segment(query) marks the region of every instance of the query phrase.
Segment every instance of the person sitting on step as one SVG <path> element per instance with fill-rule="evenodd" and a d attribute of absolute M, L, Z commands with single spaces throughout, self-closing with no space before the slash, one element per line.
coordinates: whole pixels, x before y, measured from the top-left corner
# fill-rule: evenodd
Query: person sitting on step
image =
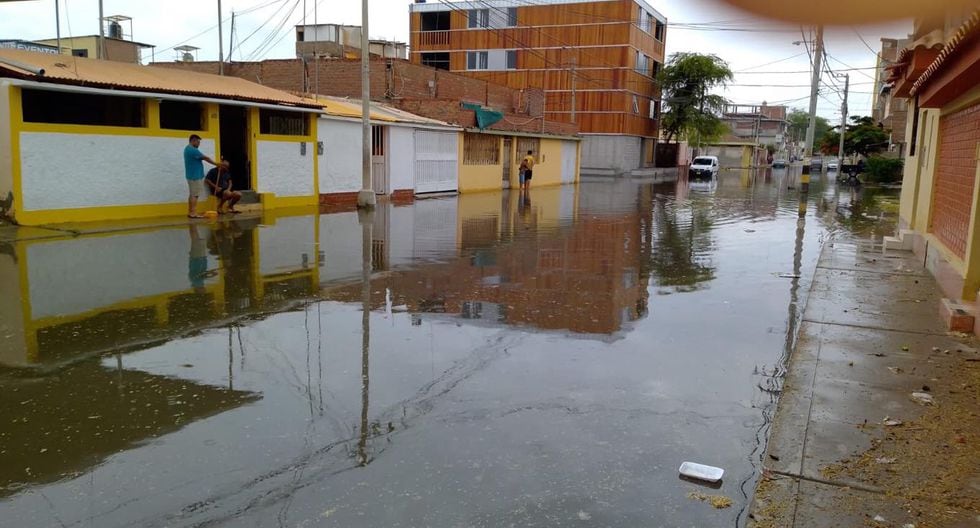
<path fill-rule="evenodd" d="M 242 197 L 242 193 L 238 191 L 234 191 L 232 181 L 230 170 L 230 163 L 226 160 L 222 160 L 220 164 L 208 172 L 205 179 L 209 188 L 214 196 L 219 200 L 217 211 L 221 213 L 222 205 L 227 204 L 227 213 L 234 214 L 240 213 L 234 207 Z"/>

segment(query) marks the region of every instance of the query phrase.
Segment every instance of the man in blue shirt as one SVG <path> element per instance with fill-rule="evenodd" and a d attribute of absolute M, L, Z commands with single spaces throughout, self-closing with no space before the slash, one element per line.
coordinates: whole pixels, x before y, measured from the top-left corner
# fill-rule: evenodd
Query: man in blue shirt
<path fill-rule="evenodd" d="M 215 166 L 218 166 L 213 160 L 200 152 L 199 148 L 201 141 L 201 137 L 193 133 L 189 138 L 189 143 L 185 148 L 183 154 L 185 169 L 185 177 L 187 181 L 189 189 L 188 206 L 188 218 L 202 218 L 202 216 L 197 214 L 196 207 L 199 196 L 203 195 L 205 191 L 203 182 L 204 176 L 204 171 L 203 160 Z"/>

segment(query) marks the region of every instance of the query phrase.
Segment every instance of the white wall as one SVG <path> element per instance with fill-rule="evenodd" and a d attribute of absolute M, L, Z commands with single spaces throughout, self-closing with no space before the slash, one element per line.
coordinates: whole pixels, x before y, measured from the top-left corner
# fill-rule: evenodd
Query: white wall
<path fill-rule="evenodd" d="M 300 142 L 280 141 L 259 141 L 257 147 L 258 175 L 258 193 L 272 193 L 279 197 L 302 196 L 311 196 L 315 193 L 314 182 L 314 158 L 316 154 L 316 144 L 306 142 L 306 154 L 302 156 Z"/>
<path fill-rule="evenodd" d="M 2 114 L 9 117 L 0 120 L 0 200 L 7 198 L 9 193 L 13 193 L 13 177 L 10 126 L 9 111 L 9 94 L 10 88 L 7 83 L 0 83 L 0 109 L 3 109 Z"/>
<path fill-rule="evenodd" d="M 320 194 L 358 192 L 361 187 L 361 173 L 362 169 L 361 150 L 362 140 L 360 123 L 349 122 L 320 118 L 318 122 L 318 139 L 324 143 L 324 154 L 319 157 Z"/>
<path fill-rule="evenodd" d="M 275 224 L 262 226 L 259 232 L 260 264 L 259 268 L 262 275 L 268 275 L 292 272 L 310 268 L 316 264 L 316 253 L 315 216 L 280 217 Z"/>
<path fill-rule="evenodd" d="M 178 203 L 186 201 L 188 192 L 185 179 L 182 152 L 187 143 L 186 138 L 147 137 L 120 135 L 93 135 L 25 132 L 20 134 L 20 142 L 24 209 L 30 211 L 71 208 Z M 215 149 L 213 140 L 207 139 L 201 142 L 201 152 L 213 158 Z"/>
<path fill-rule="evenodd" d="M 408 127 L 388 126 L 389 138 L 388 162 L 389 182 L 391 191 L 404 190 L 414 190 L 414 170 L 415 162 L 414 129 Z"/>
<path fill-rule="evenodd" d="M 182 228 L 104 237 L 87 237 L 30 244 L 26 253 L 32 319 L 61 315 L 78 314 L 134 299 L 183 291 L 192 289 L 189 276 L 190 234 L 188 229 Z M 208 254 L 208 270 L 218 269 L 217 258 Z M 206 243 L 209 233 L 208 229 L 199 226 L 198 235 Z M 207 278 L 205 284 L 213 283 L 216 279 Z"/>
<path fill-rule="evenodd" d="M 583 135 L 581 168 L 583 172 L 593 169 L 604 171 L 610 170 L 617 174 L 626 173 L 640 167 L 642 150 L 640 137 L 620 135 Z"/>

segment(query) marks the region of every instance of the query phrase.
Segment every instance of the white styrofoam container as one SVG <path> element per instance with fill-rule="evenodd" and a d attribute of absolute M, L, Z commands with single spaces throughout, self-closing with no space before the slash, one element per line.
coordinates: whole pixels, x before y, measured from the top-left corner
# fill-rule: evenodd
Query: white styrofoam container
<path fill-rule="evenodd" d="M 679 472 L 683 475 L 692 478 L 709 482 L 717 482 L 721 480 L 724 474 L 724 469 L 686 461 L 679 467 Z"/>

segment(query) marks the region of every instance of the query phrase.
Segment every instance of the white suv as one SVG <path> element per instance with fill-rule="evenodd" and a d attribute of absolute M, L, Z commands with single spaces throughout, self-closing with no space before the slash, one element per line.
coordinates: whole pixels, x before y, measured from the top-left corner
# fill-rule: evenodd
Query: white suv
<path fill-rule="evenodd" d="M 719 170 L 719 164 L 717 156 L 698 156 L 693 161 L 689 168 L 689 179 L 712 179 L 716 178 Z"/>

